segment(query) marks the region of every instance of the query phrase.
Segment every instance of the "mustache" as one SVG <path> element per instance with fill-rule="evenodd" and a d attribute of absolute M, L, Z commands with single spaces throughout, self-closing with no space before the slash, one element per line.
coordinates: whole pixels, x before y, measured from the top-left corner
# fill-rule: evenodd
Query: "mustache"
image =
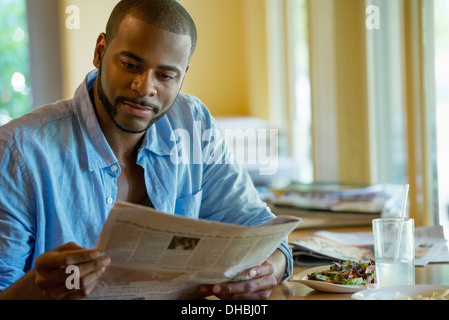
<path fill-rule="evenodd" d="M 121 103 L 130 103 L 138 105 L 144 107 L 153 109 L 154 112 L 157 113 L 159 112 L 159 107 L 156 105 L 144 99 L 136 99 L 128 98 L 120 96 L 116 98 L 116 104 Z"/>

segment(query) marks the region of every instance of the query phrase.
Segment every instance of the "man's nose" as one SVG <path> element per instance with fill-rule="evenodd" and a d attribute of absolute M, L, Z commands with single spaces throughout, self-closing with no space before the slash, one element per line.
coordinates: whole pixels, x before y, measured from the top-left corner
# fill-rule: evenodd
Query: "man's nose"
<path fill-rule="evenodd" d="M 138 75 L 133 81 L 131 85 L 131 89 L 137 91 L 141 97 L 148 96 L 152 97 L 153 96 L 157 94 L 156 84 L 155 80 L 156 80 L 154 73 L 150 72 L 145 72 L 145 73 Z"/>

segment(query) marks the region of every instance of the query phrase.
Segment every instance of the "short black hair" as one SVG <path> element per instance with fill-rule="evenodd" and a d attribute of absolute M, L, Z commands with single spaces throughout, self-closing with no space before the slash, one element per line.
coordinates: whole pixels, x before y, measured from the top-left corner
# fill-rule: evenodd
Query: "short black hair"
<path fill-rule="evenodd" d="M 191 57 L 196 47 L 197 37 L 197 30 L 194 21 L 184 7 L 174 0 L 121 0 L 114 8 L 107 23 L 106 30 L 106 39 L 109 43 L 116 35 L 120 25 L 125 16 L 129 14 L 147 23 L 157 27 L 177 34 L 190 36 L 191 40 L 191 44 L 190 57 Z"/>

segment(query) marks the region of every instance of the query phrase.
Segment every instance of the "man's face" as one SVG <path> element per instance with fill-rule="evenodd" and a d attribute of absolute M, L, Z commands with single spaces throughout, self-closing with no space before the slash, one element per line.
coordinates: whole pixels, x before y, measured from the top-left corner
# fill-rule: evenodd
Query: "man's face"
<path fill-rule="evenodd" d="M 97 81 L 97 94 L 105 109 L 97 106 L 97 112 L 101 123 L 113 121 L 115 126 L 126 132 L 137 133 L 143 132 L 167 112 L 172 105 L 178 94 L 188 67 L 190 52 L 190 37 L 176 34 L 150 25 L 132 16 L 128 15 L 124 18 L 114 39 L 106 44 L 104 35 L 99 37 L 95 53 L 94 64 L 100 69 Z"/>

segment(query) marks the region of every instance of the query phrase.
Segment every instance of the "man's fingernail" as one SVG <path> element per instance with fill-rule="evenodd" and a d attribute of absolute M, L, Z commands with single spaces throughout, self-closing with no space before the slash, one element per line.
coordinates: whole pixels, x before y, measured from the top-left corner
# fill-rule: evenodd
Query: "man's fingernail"
<path fill-rule="evenodd" d="M 214 294 L 215 293 L 220 293 L 222 290 L 221 286 L 217 285 L 215 285 L 212 290 Z"/>
<path fill-rule="evenodd" d="M 249 273 L 250 277 L 254 278 L 256 275 L 257 277 L 258 271 L 257 269 L 253 269 L 249 271 L 251 272 Z"/>

